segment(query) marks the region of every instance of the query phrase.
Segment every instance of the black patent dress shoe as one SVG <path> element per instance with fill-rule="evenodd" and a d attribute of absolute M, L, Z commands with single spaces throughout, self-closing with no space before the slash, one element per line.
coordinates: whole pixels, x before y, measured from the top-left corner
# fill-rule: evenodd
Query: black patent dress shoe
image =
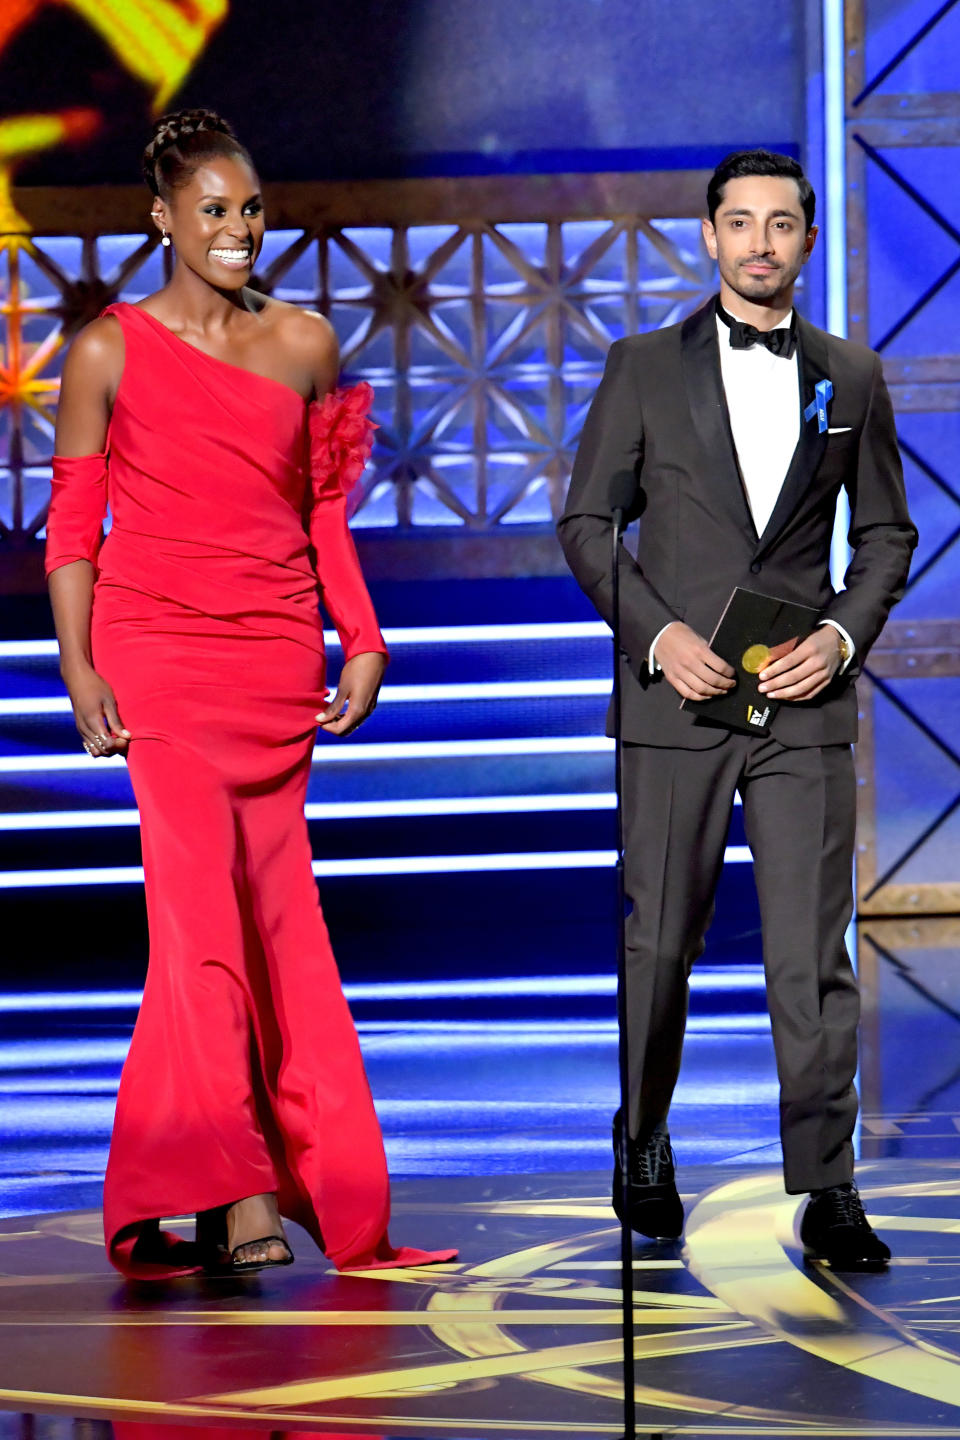
<path fill-rule="evenodd" d="M 882 1271 L 892 1256 L 890 1249 L 875 1233 L 866 1216 L 855 1181 L 829 1187 L 812 1195 L 804 1212 L 800 1228 L 800 1236 L 806 1260 L 825 1260 L 837 1271 Z"/>
<path fill-rule="evenodd" d="M 652 1239 L 675 1240 L 682 1234 L 684 1221 L 683 1207 L 675 1184 L 675 1160 L 668 1134 L 656 1131 L 644 1145 L 631 1140 L 629 1144 L 629 1198 L 627 1219 L 631 1229 Z M 620 1125 L 616 1117 L 613 1130 L 615 1163 L 613 1177 L 613 1208 L 619 1220 L 624 1221 L 621 1188 Z"/>

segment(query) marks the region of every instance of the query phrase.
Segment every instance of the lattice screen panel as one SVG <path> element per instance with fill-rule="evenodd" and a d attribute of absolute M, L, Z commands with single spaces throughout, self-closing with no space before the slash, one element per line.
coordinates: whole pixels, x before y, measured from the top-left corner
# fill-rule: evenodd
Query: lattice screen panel
<path fill-rule="evenodd" d="M 363 480 L 354 525 L 409 534 L 434 526 L 495 534 L 502 527 L 552 524 L 562 506 L 579 431 L 612 339 L 673 323 L 700 305 L 713 290 L 714 274 L 695 218 L 644 219 L 637 216 L 614 220 L 285 230 L 268 233 L 256 283 L 277 298 L 322 309 L 336 329 L 348 378 L 369 380 L 376 390 L 377 450 Z M 44 525 L 56 398 L 65 340 L 115 297 L 136 301 L 163 284 L 165 258 L 152 235 L 137 233 L 94 237 L 0 236 L 3 365 L 0 371 L 0 536 L 8 547 L 35 543 Z"/>
<path fill-rule="evenodd" d="M 870 660 L 868 678 L 861 685 L 865 735 L 860 750 L 861 796 L 859 907 L 862 915 L 960 911 L 960 183 L 960 3 L 954 0 L 846 0 L 848 216 L 851 334 L 881 351 L 897 413 L 910 505 L 921 536 L 906 596 Z"/>
<path fill-rule="evenodd" d="M 858 973 L 862 998 L 860 1086 L 862 1116 L 861 1155 L 864 1160 L 899 1155 L 916 1159 L 953 1152 L 960 1126 L 960 917 L 908 917 L 897 919 L 868 919 L 858 926 Z"/>

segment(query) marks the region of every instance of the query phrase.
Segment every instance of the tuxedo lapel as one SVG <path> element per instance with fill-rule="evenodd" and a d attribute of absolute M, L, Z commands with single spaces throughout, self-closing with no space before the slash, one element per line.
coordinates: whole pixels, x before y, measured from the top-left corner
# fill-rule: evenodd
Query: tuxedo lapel
<path fill-rule="evenodd" d="M 815 387 L 819 382 L 828 378 L 828 354 L 825 334 L 798 316 L 798 353 L 800 384 L 801 425 L 799 439 L 777 501 L 763 534 L 758 541 L 754 557 L 759 557 L 767 550 L 793 514 L 814 477 L 823 457 L 828 435 L 820 431 L 816 415 L 808 421 L 803 413 L 815 398 Z"/>
<path fill-rule="evenodd" d="M 706 460 L 704 474 L 709 493 L 726 511 L 737 527 L 752 536 L 756 534 L 738 467 L 721 374 L 714 301 L 688 317 L 681 327 L 681 347 L 683 374 L 693 426 Z"/>

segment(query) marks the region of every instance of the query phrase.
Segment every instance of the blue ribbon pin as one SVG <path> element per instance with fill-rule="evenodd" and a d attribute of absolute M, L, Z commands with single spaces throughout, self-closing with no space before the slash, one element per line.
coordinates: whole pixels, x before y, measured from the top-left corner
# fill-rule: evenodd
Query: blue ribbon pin
<path fill-rule="evenodd" d="M 833 393 L 832 383 L 828 378 L 819 382 L 815 387 L 815 398 L 804 410 L 804 421 L 811 421 L 816 414 L 818 422 L 818 430 L 822 435 L 828 428 L 827 404 L 832 399 Z"/>

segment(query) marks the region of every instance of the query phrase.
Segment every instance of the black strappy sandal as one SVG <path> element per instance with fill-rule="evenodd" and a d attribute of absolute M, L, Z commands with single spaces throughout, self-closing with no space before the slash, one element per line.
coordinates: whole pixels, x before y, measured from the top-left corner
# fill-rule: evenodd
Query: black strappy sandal
<path fill-rule="evenodd" d="M 280 1268 L 293 1264 L 295 1257 L 287 1240 L 281 1235 L 272 1235 L 239 1244 L 229 1254 L 229 1259 L 225 1261 L 224 1268 L 229 1274 L 247 1274 L 271 1268 Z M 285 1258 L 279 1260 L 241 1261 L 236 1259 L 237 1253 L 251 1246 L 262 1246 L 267 1247 L 272 1244 L 283 1245 L 287 1252 Z"/>
<path fill-rule="evenodd" d="M 228 1248 L 227 1212 L 232 1206 L 227 1205 L 198 1213 L 196 1219 L 196 1243 L 200 1262 L 208 1275 L 247 1274 L 270 1268 L 279 1268 L 293 1264 L 295 1258 L 289 1243 L 284 1236 L 274 1234 L 238 1244 L 232 1250 Z M 283 1245 L 287 1253 L 285 1258 L 279 1260 L 243 1261 L 237 1259 L 237 1254 L 250 1246 L 267 1247 L 272 1244 Z"/>

